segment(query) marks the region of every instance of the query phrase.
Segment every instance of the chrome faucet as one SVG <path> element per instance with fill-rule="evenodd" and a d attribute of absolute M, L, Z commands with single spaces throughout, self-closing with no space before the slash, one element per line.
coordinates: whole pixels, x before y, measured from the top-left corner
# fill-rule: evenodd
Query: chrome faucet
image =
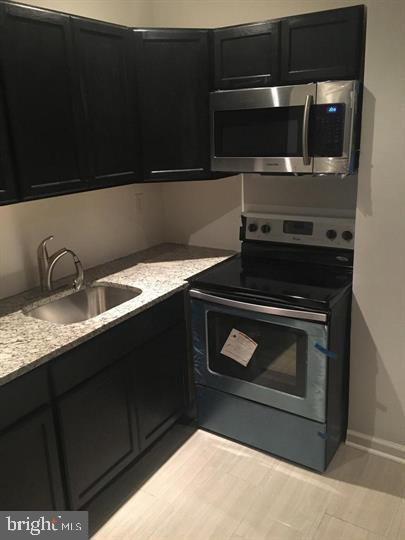
<path fill-rule="evenodd" d="M 76 254 L 70 249 L 63 248 L 54 253 L 53 255 L 49 256 L 47 249 L 47 242 L 53 239 L 52 235 L 43 240 L 38 247 L 37 254 L 41 289 L 44 291 L 52 291 L 53 289 L 52 276 L 55 265 L 64 255 L 69 254 L 72 256 L 76 270 L 76 276 L 73 282 L 74 289 L 78 290 L 83 286 L 84 280 L 84 273 L 82 264 Z"/>

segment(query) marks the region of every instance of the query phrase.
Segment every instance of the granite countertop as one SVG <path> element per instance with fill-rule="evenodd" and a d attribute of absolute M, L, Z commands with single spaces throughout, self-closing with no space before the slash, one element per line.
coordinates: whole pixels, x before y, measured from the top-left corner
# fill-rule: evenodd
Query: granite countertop
<path fill-rule="evenodd" d="M 95 282 L 114 285 L 126 288 L 136 287 L 143 291 L 139 296 L 87 321 L 71 324 L 56 324 L 26 316 L 22 310 L 28 307 L 35 307 L 47 302 L 49 298 L 56 299 L 72 293 L 72 289 L 66 289 L 48 294 L 41 292 L 39 288 L 33 289 L 12 297 L 0 300 L 0 385 L 5 383 L 59 355 L 109 328 L 161 301 L 174 293 L 187 287 L 186 279 L 231 257 L 233 252 L 217 249 L 175 244 L 161 244 L 114 261 L 85 270 L 85 280 L 87 284 Z"/>

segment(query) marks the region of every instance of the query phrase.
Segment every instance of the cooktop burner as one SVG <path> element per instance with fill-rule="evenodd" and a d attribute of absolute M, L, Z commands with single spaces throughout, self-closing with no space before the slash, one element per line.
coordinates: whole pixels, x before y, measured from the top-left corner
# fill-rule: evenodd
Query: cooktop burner
<path fill-rule="evenodd" d="M 253 262 L 247 265 L 242 263 L 242 259 L 239 255 L 203 273 L 191 280 L 192 286 L 219 292 L 237 293 L 254 297 L 263 297 L 284 303 L 293 304 L 294 306 L 307 307 L 318 309 L 327 309 L 351 286 L 352 278 L 352 270 L 345 268 L 333 268 L 312 264 L 287 261 L 270 260 L 265 262 Z"/>

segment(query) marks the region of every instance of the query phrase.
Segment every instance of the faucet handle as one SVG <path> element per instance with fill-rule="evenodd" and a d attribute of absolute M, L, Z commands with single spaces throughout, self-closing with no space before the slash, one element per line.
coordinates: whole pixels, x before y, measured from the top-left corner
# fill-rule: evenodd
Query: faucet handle
<path fill-rule="evenodd" d="M 55 239 L 53 235 L 50 235 L 40 242 L 40 243 L 38 247 L 38 256 L 40 257 L 47 258 L 48 256 L 46 246 L 48 241 Z"/>
<path fill-rule="evenodd" d="M 42 246 L 46 246 L 46 243 L 49 241 L 54 239 L 54 236 L 52 235 L 50 235 L 44 239 L 40 244 Z"/>

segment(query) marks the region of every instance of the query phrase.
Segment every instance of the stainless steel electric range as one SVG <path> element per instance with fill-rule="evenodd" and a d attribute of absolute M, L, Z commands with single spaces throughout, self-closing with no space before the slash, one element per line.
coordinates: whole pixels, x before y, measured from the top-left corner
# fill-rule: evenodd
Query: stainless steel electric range
<path fill-rule="evenodd" d="M 345 436 L 347 423 L 349 340 L 354 224 L 352 219 L 256 214 L 242 215 L 241 240 L 241 254 L 193 278 L 190 291 L 194 373 L 198 422 L 201 427 L 323 472 Z"/>

